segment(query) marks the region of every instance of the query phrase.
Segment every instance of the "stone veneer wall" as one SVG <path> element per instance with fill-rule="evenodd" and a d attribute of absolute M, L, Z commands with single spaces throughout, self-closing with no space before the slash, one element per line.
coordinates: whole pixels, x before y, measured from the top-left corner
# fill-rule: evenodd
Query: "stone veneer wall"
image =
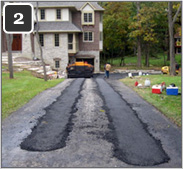
<path fill-rule="evenodd" d="M 33 57 L 33 55 L 31 43 L 31 36 L 30 38 L 31 34 L 22 34 L 22 57 L 24 57 L 32 59 Z"/>
<path fill-rule="evenodd" d="M 48 34 L 44 34 L 44 46 L 42 47 L 43 53 L 43 55 L 45 63 L 50 64 L 51 67 L 52 65 L 52 68 L 55 68 L 55 63 L 54 59 L 57 58 L 61 59 L 60 62 L 60 70 L 65 70 L 68 63 L 68 38 L 67 33 L 60 33 L 59 35 L 60 41 L 60 45 L 59 47 L 55 47 L 54 42 L 54 34 L 52 33 L 46 33 Z M 35 38 L 35 56 L 39 58 L 40 58 L 40 52 L 39 47 Z"/>

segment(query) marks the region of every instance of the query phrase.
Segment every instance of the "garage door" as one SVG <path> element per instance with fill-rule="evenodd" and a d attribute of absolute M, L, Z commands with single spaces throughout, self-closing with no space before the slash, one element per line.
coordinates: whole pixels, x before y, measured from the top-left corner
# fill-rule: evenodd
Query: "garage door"
<path fill-rule="evenodd" d="M 77 58 L 76 61 L 83 61 L 88 63 L 89 64 L 93 65 L 94 67 L 94 58 L 89 59 L 85 58 Z"/>

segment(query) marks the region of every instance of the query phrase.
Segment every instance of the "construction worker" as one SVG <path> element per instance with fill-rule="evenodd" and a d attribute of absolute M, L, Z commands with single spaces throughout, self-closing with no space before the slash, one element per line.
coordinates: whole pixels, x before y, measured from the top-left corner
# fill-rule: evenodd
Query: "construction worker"
<path fill-rule="evenodd" d="M 108 63 L 104 66 L 105 72 L 105 77 L 108 78 L 109 78 L 109 74 L 111 67 L 110 63 Z"/>

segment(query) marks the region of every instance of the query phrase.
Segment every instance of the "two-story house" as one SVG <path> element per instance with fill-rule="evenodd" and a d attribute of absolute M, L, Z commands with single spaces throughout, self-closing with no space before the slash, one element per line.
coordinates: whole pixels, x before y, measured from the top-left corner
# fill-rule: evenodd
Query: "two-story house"
<path fill-rule="evenodd" d="M 26 34 L 14 35 L 13 46 L 12 46 L 14 51 L 19 51 L 22 56 L 26 57 L 31 58 L 35 57 L 40 58 L 40 50 L 38 44 L 36 40 L 35 31 L 38 27 L 39 36 L 39 40 L 42 48 L 43 54 L 44 59 L 46 63 L 51 65 L 55 69 L 65 70 L 66 66 L 70 63 L 83 60 L 94 65 L 95 72 L 98 72 L 100 68 L 100 53 L 103 49 L 103 33 L 102 16 L 104 9 L 96 2 L 67 2 L 38 2 L 38 24 L 35 19 L 34 32 L 30 34 Z M 36 10 L 36 2 L 30 2 L 34 7 L 35 12 Z"/>

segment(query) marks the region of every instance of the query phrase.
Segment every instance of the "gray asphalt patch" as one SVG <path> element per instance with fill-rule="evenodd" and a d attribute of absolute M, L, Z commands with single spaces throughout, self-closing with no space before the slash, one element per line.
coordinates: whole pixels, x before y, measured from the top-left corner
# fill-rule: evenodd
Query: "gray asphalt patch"
<path fill-rule="evenodd" d="M 55 102 L 45 109 L 46 110 L 46 114 L 42 117 L 40 118 L 37 126 L 32 129 L 32 133 L 21 143 L 20 147 L 25 150 L 34 151 L 49 151 L 61 148 L 65 146 L 65 141 L 71 128 L 69 127 L 71 126 L 70 122 L 74 112 L 76 111 L 75 106 L 76 103 L 79 98 L 80 94 L 79 94 L 82 88 L 84 81 L 84 79 L 76 79 L 70 86 L 66 88 L 61 96 L 59 96 Z"/>
<path fill-rule="evenodd" d="M 124 74 L 118 73 L 110 73 L 109 79 L 110 77 L 111 80 L 115 80 L 124 78 L 128 76 L 128 73 L 122 73 Z M 92 76 L 95 78 L 103 78 L 104 80 L 104 75 L 106 74 L 97 73 Z M 133 75 L 135 75 L 134 73 Z"/>
<path fill-rule="evenodd" d="M 122 99 L 120 95 L 113 90 L 103 79 L 97 79 L 96 80 L 99 86 L 99 88 L 105 100 L 106 105 L 109 109 L 110 115 L 112 118 L 112 122 L 114 126 L 118 141 L 115 146 L 115 156 L 119 159 L 129 164 L 141 166 L 150 166 L 157 165 L 163 163 L 168 162 L 169 158 L 162 148 L 160 141 L 156 140 L 148 131 L 146 125 L 140 121 L 135 113 L 126 102 Z"/>
<path fill-rule="evenodd" d="M 110 73 L 109 78 L 111 80 L 117 80 L 122 79 L 128 77 L 128 73 Z M 104 75 L 106 74 L 103 73 L 97 73 L 92 76 L 95 78 L 100 78 L 104 79 Z M 132 73 L 132 76 L 138 76 L 138 73 Z"/>

